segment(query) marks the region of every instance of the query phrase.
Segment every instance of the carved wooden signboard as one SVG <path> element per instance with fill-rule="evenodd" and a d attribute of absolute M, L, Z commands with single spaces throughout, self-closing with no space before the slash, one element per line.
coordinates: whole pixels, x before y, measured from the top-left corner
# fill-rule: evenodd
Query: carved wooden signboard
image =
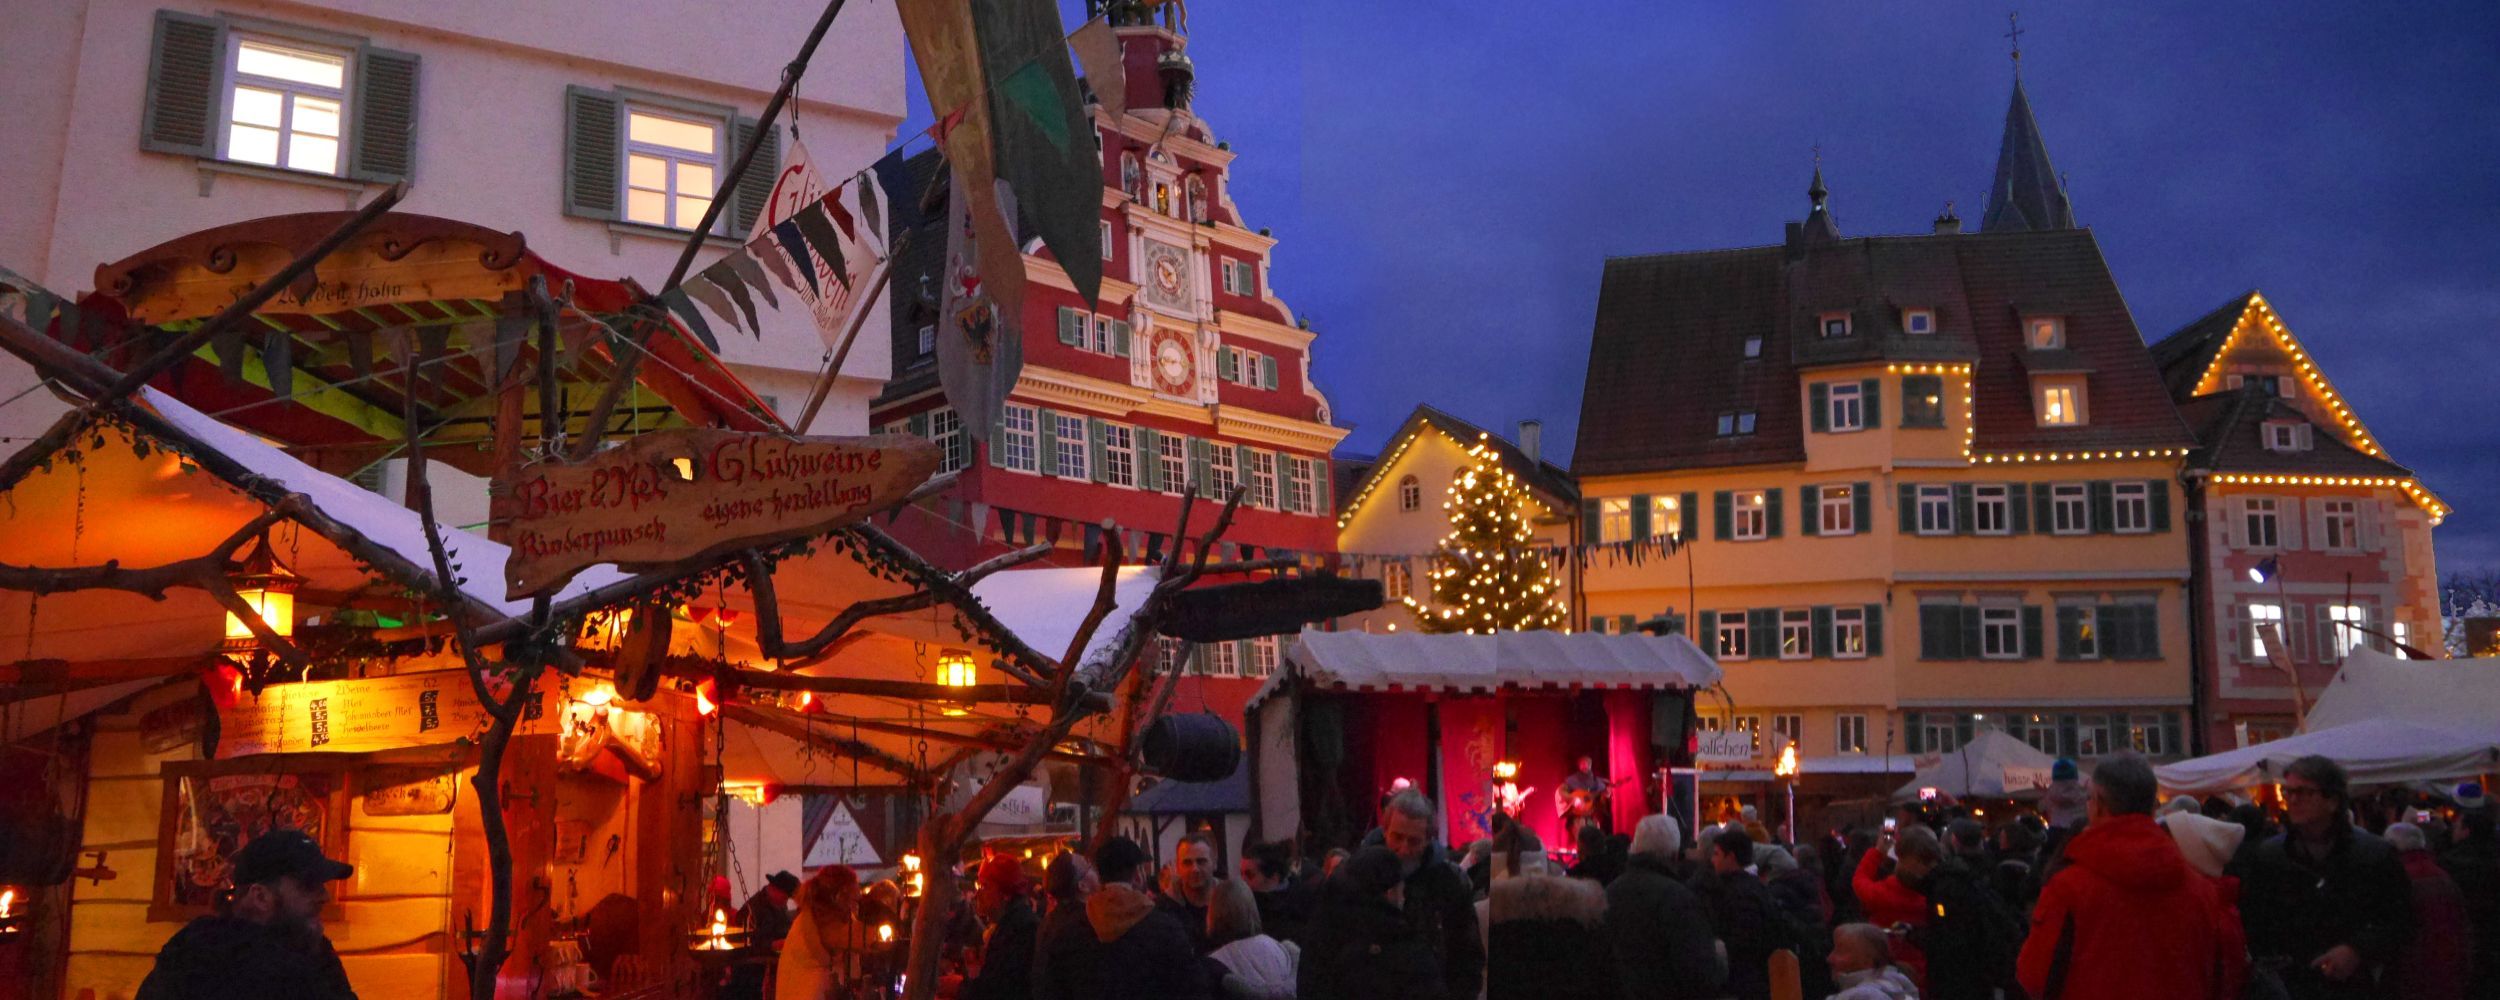
<path fill-rule="evenodd" d="M 497 490 L 513 553 L 505 566 L 508 592 L 513 599 L 549 592 L 589 566 L 607 562 L 635 572 L 822 533 L 896 506 L 935 472 L 941 457 L 936 444 L 913 436 L 799 437 L 709 429 L 686 429 L 647 434 L 580 462 L 545 462 L 529 465 Z"/>

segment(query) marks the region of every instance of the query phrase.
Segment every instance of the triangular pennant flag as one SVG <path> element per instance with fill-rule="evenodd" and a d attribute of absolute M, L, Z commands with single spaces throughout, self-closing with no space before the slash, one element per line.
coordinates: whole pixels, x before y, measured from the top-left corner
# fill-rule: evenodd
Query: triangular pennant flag
<path fill-rule="evenodd" d="M 771 234 L 805 282 L 810 295 L 822 296 L 822 291 L 816 277 L 816 265 L 814 256 L 808 251 L 806 241 L 794 220 L 785 220 L 771 227 Z"/>
<path fill-rule="evenodd" d="M 848 288 L 850 281 L 845 260 L 840 245 L 840 236 L 829 221 L 824 201 L 794 214 L 790 222 L 795 225 L 813 253 L 831 266 L 832 273 Z"/>
<path fill-rule="evenodd" d="M 241 330 L 230 325 L 211 338 L 211 345 L 218 359 L 221 370 L 231 380 L 240 381 L 244 360 L 243 335 Z"/>
<path fill-rule="evenodd" d="M 1014 523 L 1014 512 L 1002 507 L 995 510 L 1000 528 L 1000 537 L 1002 541 L 1012 544 L 1015 538 Z"/>
<path fill-rule="evenodd" d="M 1112 121 L 1118 121 L 1126 111 L 1126 90 L 1124 66 L 1119 42 L 1106 17 L 1097 17 L 1082 26 L 1068 40 L 1084 73 L 1084 79 L 1095 99 L 1108 113 Z"/>
<path fill-rule="evenodd" d="M 512 379 L 523 344 L 527 341 L 532 323 L 528 316 L 516 312 L 497 316 L 492 325 L 495 383 L 500 386 Z"/>
<path fill-rule="evenodd" d="M 680 287 L 661 294 L 660 300 L 670 313 L 709 350 L 718 352 L 719 342 L 696 308 L 684 289 Z"/>
<path fill-rule="evenodd" d="M 723 261 L 715 266 L 726 266 L 755 291 L 761 293 L 769 306 L 777 312 L 780 308 L 779 300 L 763 268 L 745 248 L 726 256 Z"/>
<path fill-rule="evenodd" d="M 373 331 L 375 343 L 377 364 L 407 366 L 415 360 L 409 356 L 409 334 L 405 327 L 386 327 Z"/>
<path fill-rule="evenodd" d="M 271 392 L 280 400 L 289 399 L 293 393 L 294 367 L 292 363 L 293 336 L 288 331 L 276 330 L 270 332 L 264 341 L 263 368 Z"/>
<path fill-rule="evenodd" d="M 352 368 L 360 379 L 373 374 L 373 335 L 371 330 L 353 329 L 344 333 L 344 341 Z"/>
<path fill-rule="evenodd" d="M 849 182 L 845 181 L 843 185 L 838 185 L 820 201 L 831 221 L 845 240 L 857 243 L 860 239 L 854 219 L 842 202 L 843 193 Z"/>
<path fill-rule="evenodd" d="M 1090 523 L 1083 526 L 1081 546 L 1082 558 L 1088 563 L 1099 562 L 1101 547 L 1103 540 L 1103 533 L 1100 527 Z"/>
<path fill-rule="evenodd" d="M 862 217 L 869 235 L 881 245 L 885 244 L 887 237 L 884 227 L 882 204 L 884 195 L 877 172 L 873 169 L 861 171 L 854 180 Z M 887 156 L 898 156 L 898 151 Z"/>
<path fill-rule="evenodd" d="M 419 363 L 436 361 L 442 357 L 449 343 L 451 331 L 449 327 L 436 325 L 417 328 L 416 332 L 419 354 L 417 359 Z"/>
<path fill-rule="evenodd" d="M 786 254 L 778 249 L 778 237 L 768 230 L 766 234 L 747 244 L 743 251 L 785 287 L 797 290 L 803 287 L 797 272 L 792 267 Z M 805 287 L 813 293 L 813 274 L 809 273 Z"/>
<path fill-rule="evenodd" d="M 1046 517 L 1044 521 L 1044 535 L 1051 544 L 1055 546 L 1060 542 L 1065 524 L 1062 519 L 1055 517 Z"/>
<path fill-rule="evenodd" d="M 976 535 L 982 531 L 988 520 L 990 507 L 986 502 L 974 501 L 969 504 L 969 517 L 958 521 L 970 526 Z"/>
<path fill-rule="evenodd" d="M 1020 535 L 1029 545 L 1037 536 L 1037 515 L 1030 513 L 1020 513 Z"/>
<path fill-rule="evenodd" d="M 749 294 L 742 276 L 726 263 L 730 260 L 739 259 L 739 255 L 733 254 L 703 271 L 702 275 L 707 281 L 727 294 L 738 310 L 749 332 L 760 339 L 762 331 L 753 300 Z"/>
<path fill-rule="evenodd" d="M 681 288 L 687 295 L 704 306 L 716 317 L 735 329 L 740 329 L 737 316 L 727 294 L 700 273 L 686 279 Z"/>

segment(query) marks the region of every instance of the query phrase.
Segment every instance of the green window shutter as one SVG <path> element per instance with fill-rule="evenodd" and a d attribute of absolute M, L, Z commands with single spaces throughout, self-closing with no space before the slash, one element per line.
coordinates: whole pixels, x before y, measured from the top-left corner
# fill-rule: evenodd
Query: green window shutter
<path fill-rule="evenodd" d="M 564 213 L 579 217 L 614 220 L 619 217 L 621 150 L 621 100 L 613 93 L 577 86 L 566 87 L 566 127 Z"/>
<path fill-rule="evenodd" d="M 1866 649 L 1869 656 L 1880 656 L 1883 652 L 1883 606 L 1879 604 L 1869 604 L 1864 607 L 1866 630 Z"/>
<path fill-rule="evenodd" d="M 1135 429 L 1133 437 L 1135 446 L 1134 459 L 1137 481 L 1142 489 L 1150 491 L 1161 491 L 1165 489 L 1160 458 L 1159 440 L 1160 434 L 1151 428 L 1140 426 Z"/>
<path fill-rule="evenodd" d="M 1954 483 L 1951 487 L 1951 498 L 1953 518 L 1952 533 L 1961 534 L 1972 534 L 1975 529 L 1975 501 L 1972 483 Z"/>
<path fill-rule="evenodd" d="M 1212 449 L 1211 442 L 1198 438 L 1189 438 L 1188 443 L 1188 463 L 1190 482 L 1183 489 L 1201 496 L 1208 495 L 1211 488 L 1211 463 Z"/>
<path fill-rule="evenodd" d="M 147 150 L 203 157 L 214 155 L 222 96 L 222 80 L 226 58 L 224 20 L 162 9 L 156 13 L 142 123 L 141 147 Z"/>
<path fill-rule="evenodd" d="M 742 239 L 752 231 L 780 177 L 780 146 L 779 129 L 767 129 L 748 168 L 739 178 L 734 195 L 730 235 Z M 734 157 L 762 127 L 756 120 L 742 116 L 735 118 L 732 132 L 734 143 L 727 155 Z"/>
<path fill-rule="evenodd" d="M 1329 469 L 1329 463 L 1322 459 L 1311 462 L 1310 472 L 1315 486 L 1314 492 L 1316 499 L 1317 513 L 1326 514 L 1333 513 L 1333 503 L 1332 494 L 1333 482 Z"/>
<path fill-rule="evenodd" d="M 1904 535 L 1911 535 L 1917 531 L 1917 496 L 1918 484 L 1905 482 L 1898 484 L 1897 495 L 1898 531 Z"/>
<path fill-rule="evenodd" d="M 1279 453 L 1278 458 L 1280 484 L 1279 495 L 1279 509 L 1289 512 L 1298 512 L 1300 508 L 1296 499 L 1299 484 L 1302 479 L 1301 472 L 1302 460 L 1295 456 Z"/>
<path fill-rule="evenodd" d="M 1809 417 L 1811 429 L 1816 432 L 1825 432 L 1829 430 L 1828 395 L 1828 386 L 1823 383 L 1814 383 L 1810 385 Z"/>
<path fill-rule="evenodd" d="M 1073 308 L 1064 306 L 1058 308 L 1058 341 L 1064 345 L 1081 346 L 1084 342 L 1088 319 L 1085 313 Z"/>
<path fill-rule="evenodd" d="M 1650 495 L 1638 494 L 1631 497 L 1630 522 L 1630 538 L 1637 540 L 1651 538 L 1652 530 L 1650 506 L 1651 502 Z"/>
<path fill-rule="evenodd" d="M 1974 720 L 1968 716 L 1956 713 L 1955 725 L 1957 745 L 1969 745 L 1974 735 Z"/>
<path fill-rule="evenodd" d="M 1974 605 L 1956 607 L 1961 625 L 1961 641 L 1958 658 L 1974 659 L 1982 657 L 1983 649 L 1980 608 Z"/>
<path fill-rule="evenodd" d="M 1863 426 L 1870 428 L 1882 427 L 1881 406 L 1881 380 L 1870 378 L 1862 381 L 1863 405 Z"/>
<path fill-rule="evenodd" d="M 1904 746 L 1907 753 L 1914 756 L 1925 752 L 1923 726 L 1923 717 L 1921 713 L 1910 712 L 1903 715 Z"/>
<path fill-rule="evenodd" d="M 1859 533 L 1872 535 L 1872 505 L 1871 482 L 1860 481 L 1853 484 L 1853 527 Z"/>
<path fill-rule="evenodd" d="M 2080 746 L 2079 725 L 2077 717 L 2071 714 L 2059 716 L 2057 725 L 2059 750 L 2061 756 L 2073 757 L 2078 755 Z"/>
<path fill-rule="evenodd" d="M 998 413 L 994 415 L 988 431 L 988 442 L 987 447 L 989 463 L 995 467 L 1004 467 L 1005 408 L 1001 407 Z"/>
<path fill-rule="evenodd" d="M 1583 499 L 1581 512 L 1583 533 L 1582 544 L 1595 544 L 1600 538 L 1600 501 L 1595 498 Z"/>
<path fill-rule="evenodd" d="M 1056 413 L 1048 409 L 1037 409 L 1038 470 L 1044 475 L 1058 475 Z"/>
<path fill-rule="evenodd" d="M 1088 416 L 1086 420 L 1088 440 L 1089 474 L 1093 482 L 1106 482 L 1106 458 L 1107 448 L 1105 423 L 1099 419 Z"/>
<path fill-rule="evenodd" d="M 2159 632 L 2160 610 L 2158 604 L 2147 604 L 2140 607 L 2137 649 L 2139 657 L 2145 659 L 2161 659 L 2161 650 Z"/>
<path fill-rule="evenodd" d="M 2119 612 L 2115 605 L 2102 604 L 2093 608 L 2093 620 L 2097 659 L 2116 659 L 2115 637 L 2119 624 Z"/>
<path fill-rule="evenodd" d="M 1749 651 L 1753 656 L 1767 658 L 1776 657 L 1778 653 L 1778 630 L 1779 608 L 1756 608 L 1747 610 L 1747 622 Z"/>
<path fill-rule="evenodd" d="M 2040 533 L 2046 534 L 2054 531 L 2055 523 L 2053 516 L 2053 487 L 2048 482 L 2030 485 L 2035 528 Z"/>
<path fill-rule="evenodd" d="M 2072 605 L 2059 605 L 2057 609 L 2057 658 L 2062 661 L 2076 660 L 2079 655 L 2079 634 L 2084 608 Z"/>
<path fill-rule="evenodd" d="M 1234 458 L 1235 482 L 1238 487 L 1242 488 L 1245 507 L 1250 503 L 1250 492 L 1248 488 L 1253 479 L 1252 470 L 1252 449 L 1245 445 L 1236 445 Z"/>
<path fill-rule="evenodd" d="M 2164 735 L 2163 746 L 2167 756 L 2186 757 L 2186 748 L 2183 743 L 2181 722 L 2177 713 L 2164 712 L 2161 716 L 2161 729 Z"/>
<path fill-rule="evenodd" d="M 348 176 L 361 180 L 388 183 L 406 179 L 412 174 L 419 62 L 418 55 L 366 46 L 357 52 L 353 132 L 349 149 Z"/>
<path fill-rule="evenodd" d="M 1801 516 L 1800 535 L 1809 537 L 1816 536 L 1819 530 L 1819 506 L 1820 486 L 1808 484 L 1800 487 L 1801 503 Z"/>
<path fill-rule="evenodd" d="M 1923 604 L 1918 607 L 1920 659 L 1925 660 L 1938 660 L 1951 659 L 1954 646 L 1949 636 L 1958 634 L 1958 612 L 1952 606 Z"/>
<path fill-rule="evenodd" d="M 1833 608 L 1829 606 L 1816 606 L 1811 609 L 1810 616 L 1812 636 L 1812 655 L 1819 659 L 1828 659 L 1833 656 L 1835 645 L 1833 622 Z"/>
<path fill-rule="evenodd" d="M 2169 481 L 2157 479 L 2146 481 L 2152 529 L 2157 532 L 2168 532 L 2170 528 L 2170 502 Z"/>
<path fill-rule="evenodd" d="M 2027 484 L 2010 482 L 2007 486 L 2011 531 L 2016 534 L 2027 533 L 2030 529 L 2030 508 Z"/>
<path fill-rule="evenodd" d="M 1772 488 L 1765 491 L 1766 538 L 1778 538 L 1782 536 L 1784 523 L 1783 510 L 1783 488 Z"/>
<path fill-rule="evenodd" d="M 1680 521 L 1679 532 L 1681 541 L 1690 542 L 1697 538 L 1699 526 L 1695 523 L 1700 519 L 1697 503 L 1697 494 L 1693 492 L 1681 493 L 1679 500 L 1678 515 Z"/>
<path fill-rule="evenodd" d="M 1131 344 L 1132 328 L 1129 322 L 1115 319 L 1111 324 L 1114 354 L 1120 357 L 1127 358 L 1132 356 L 1132 348 Z"/>
<path fill-rule="evenodd" d="M 1638 631 L 1637 626 L 1637 616 L 1631 615 L 1621 615 L 1617 617 L 1615 631 L 1619 634 L 1632 634 Z"/>
<path fill-rule="evenodd" d="M 2021 620 L 2023 632 L 2022 642 L 2023 656 L 2027 659 L 2040 659 L 2043 654 L 2043 609 L 2037 605 L 2023 605 L 2021 613 Z"/>
<path fill-rule="evenodd" d="M 1714 610 L 1705 610 L 1698 613 L 1699 631 L 1693 638 L 1696 644 L 1700 646 L 1705 654 L 1714 659 L 1717 657 L 1717 638 L 1718 612 Z"/>
<path fill-rule="evenodd" d="M 1732 536 L 1732 492 L 1723 490 L 1714 492 L 1714 506 L 1713 537 L 1718 540 L 1729 540 Z"/>
<path fill-rule="evenodd" d="M 1277 389 L 1279 385 L 1278 363 L 1276 357 L 1270 355 L 1261 357 L 1260 366 L 1260 376 L 1263 387 L 1272 390 Z"/>
<path fill-rule="evenodd" d="M 924 411 L 908 416 L 906 423 L 909 432 L 913 437 L 927 438 L 929 433 L 930 412 Z"/>
<path fill-rule="evenodd" d="M 1226 347 L 1219 349 L 1217 356 L 1219 378 L 1228 381 L 1238 381 L 1240 355 L 1235 349 Z"/>
<path fill-rule="evenodd" d="M 2111 482 L 2095 480 L 2088 483 L 2088 492 L 2091 532 L 2096 533 L 2110 533 L 2114 527 L 2114 506 Z"/>

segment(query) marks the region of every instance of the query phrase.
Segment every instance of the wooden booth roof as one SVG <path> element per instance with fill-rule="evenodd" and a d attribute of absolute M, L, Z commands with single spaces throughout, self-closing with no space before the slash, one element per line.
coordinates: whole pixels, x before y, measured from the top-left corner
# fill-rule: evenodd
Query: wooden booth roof
<path fill-rule="evenodd" d="M 490 425 L 500 388 L 534 381 L 538 363 L 527 287 L 539 277 L 559 303 L 557 377 L 569 429 L 577 429 L 628 345 L 618 341 L 640 329 L 648 334 L 634 389 L 616 407 L 610 433 L 627 434 L 690 425 L 746 430 L 779 429 L 775 415 L 702 344 L 662 310 L 637 307 L 646 293 L 631 280 L 601 280 L 565 270 L 528 250 L 524 236 L 450 219 L 393 212 L 376 220 L 251 317 L 151 383 L 217 418 L 276 441 L 323 470 L 350 474 L 390 454 L 402 440 L 407 365 L 414 351 L 430 346 L 449 356 L 427 372 L 418 389 L 418 418 L 428 429 L 434 457 L 477 475 L 491 474 Z M 81 300 L 86 322 L 55 325 L 51 335 L 125 369 L 173 334 L 193 329 L 324 237 L 354 213 L 328 212 L 268 217 L 194 232 L 97 267 L 95 290 Z M 525 441 L 539 438 L 536 393 L 528 393 Z"/>

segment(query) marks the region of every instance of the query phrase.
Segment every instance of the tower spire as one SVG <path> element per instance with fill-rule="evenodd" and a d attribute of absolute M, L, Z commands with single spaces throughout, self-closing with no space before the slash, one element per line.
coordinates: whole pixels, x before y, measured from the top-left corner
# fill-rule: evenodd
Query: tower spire
<path fill-rule="evenodd" d="M 2070 205 L 2062 180 L 2054 170 L 2018 74 L 2007 113 L 1996 169 L 1981 227 L 1982 232 L 2065 229 L 2075 228 Z"/>
<path fill-rule="evenodd" d="M 1828 208 L 1827 201 L 1829 193 L 1820 168 L 1820 149 L 1819 144 L 1814 147 L 1814 173 L 1808 190 L 1811 206 L 1808 218 L 1804 221 L 1800 233 L 1808 242 L 1841 238 L 1835 222 Z"/>
<path fill-rule="evenodd" d="M 2011 57 L 2015 74 L 2019 81 L 2021 52 L 2019 38 L 2023 31 L 2019 26 L 2019 11 L 2008 11 L 2009 31 L 2005 36 L 2009 39 L 2011 50 Z"/>

